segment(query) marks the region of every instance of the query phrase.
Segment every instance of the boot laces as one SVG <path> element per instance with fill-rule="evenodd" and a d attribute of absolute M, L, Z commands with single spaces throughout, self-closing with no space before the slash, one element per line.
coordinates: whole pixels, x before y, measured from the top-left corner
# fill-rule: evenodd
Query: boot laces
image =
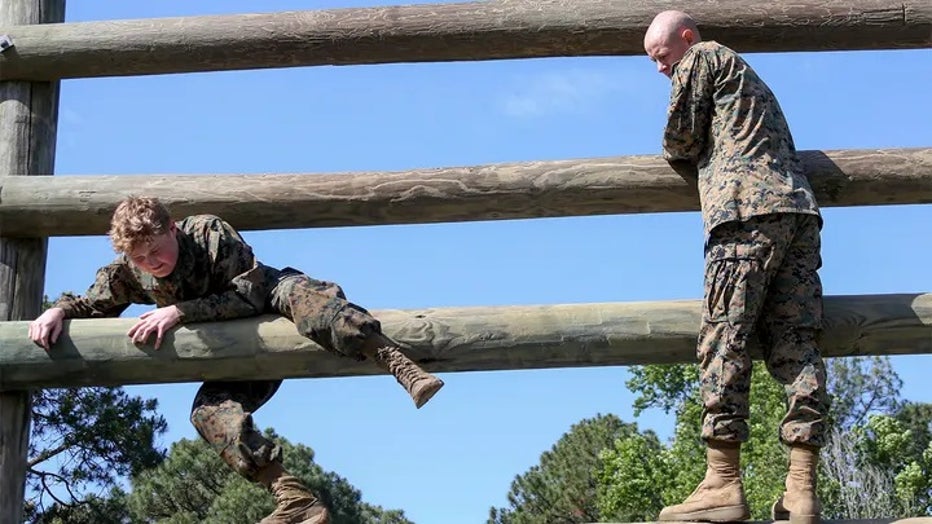
<path fill-rule="evenodd" d="M 389 371 L 401 380 L 409 384 L 413 384 L 417 380 L 421 378 L 421 374 L 415 366 L 411 366 L 405 359 L 400 358 L 393 352 L 397 349 L 390 346 L 386 346 L 377 350 L 376 354 L 379 359 L 388 364 Z"/>

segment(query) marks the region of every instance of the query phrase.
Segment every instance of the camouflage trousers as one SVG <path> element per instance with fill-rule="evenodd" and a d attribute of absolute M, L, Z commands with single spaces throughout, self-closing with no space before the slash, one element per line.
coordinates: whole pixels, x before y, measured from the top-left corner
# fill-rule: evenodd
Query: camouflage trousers
<path fill-rule="evenodd" d="M 191 420 L 201 437 L 205 439 L 231 468 L 249 480 L 255 481 L 259 471 L 271 463 L 281 461 L 281 447 L 258 432 L 251 415 L 270 399 L 280 387 L 282 380 L 257 380 L 253 381 L 217 381 L 205 382 L 196 394 L 191 413 Z M 299 332 L 331 352 L 360 359 L 362 345 L 370 336 L 381 334 L 379 322 L 364 309 L 347 301 L 342 289 L 335 284 L 316 280 L 286 268 L 281 274 L 269 297 L 267 309 L 282 314 L 294 322 Z"/>
<path fill-rule="evenodd" d="M 749 397 L 752 363 L 748 346 L 755 336 L 760 341 L 768 371 L 784 388 L 787 399 L 787 412 L 780 425 L 778 438 L 786 444 L 804 444 L 817 447 L 824 446 L 829 399 L 826 389 L 826 374 L 817 339 L 822 327 L 822 287 L 817 271 L 821 267 L 819 218 L 813 215 L 797 214 L 771 214 L 722 224 L 713 229 L 706 247 L 704 306 L 697 351 L 701 372 L 700 387 L 703 404 L 702 439 L 744 443 L 748 438 Z"/>

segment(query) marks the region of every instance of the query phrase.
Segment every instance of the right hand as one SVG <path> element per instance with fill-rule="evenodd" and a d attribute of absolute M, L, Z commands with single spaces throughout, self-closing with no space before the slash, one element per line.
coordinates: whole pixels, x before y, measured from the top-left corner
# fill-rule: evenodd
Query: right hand
<path fill-rule="evenodd" d="M 37 345 L 44 348 L 49 352 L 50 346 L 56 342 L 62 330 L 65 314 L 62 308 L 53 307 L 45 311 L 37 318 L 29 324 L 28 334 L 31 340 Z"/>

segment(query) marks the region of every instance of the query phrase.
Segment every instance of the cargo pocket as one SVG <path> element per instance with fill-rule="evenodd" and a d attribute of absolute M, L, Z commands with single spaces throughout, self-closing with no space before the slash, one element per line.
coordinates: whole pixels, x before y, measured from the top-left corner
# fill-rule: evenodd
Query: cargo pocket
<path fill-rule="evenodd" d="M 743 246 L 727 245 L 717 245 L 711 247 L 707 256 L 703 316 L 703 321 L 715 323 L 726 322 L 734 324 L 754 324 L 759 313 L 765 287 L 762 282 L 764 278 L 762 263 Z"/>

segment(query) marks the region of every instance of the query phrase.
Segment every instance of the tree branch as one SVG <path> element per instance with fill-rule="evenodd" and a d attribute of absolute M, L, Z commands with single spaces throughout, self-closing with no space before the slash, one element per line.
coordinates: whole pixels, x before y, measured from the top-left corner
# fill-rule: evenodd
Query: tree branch
<path fill-rule="evenodd" d="M 36 465 L 57 455 L 65 451 L 72 446 L 68 443 L 63 443 L 56 448 L 49 450 L 44 451 L 34 458 L 27 462 L 27 466 L 31 469 Z"/>

